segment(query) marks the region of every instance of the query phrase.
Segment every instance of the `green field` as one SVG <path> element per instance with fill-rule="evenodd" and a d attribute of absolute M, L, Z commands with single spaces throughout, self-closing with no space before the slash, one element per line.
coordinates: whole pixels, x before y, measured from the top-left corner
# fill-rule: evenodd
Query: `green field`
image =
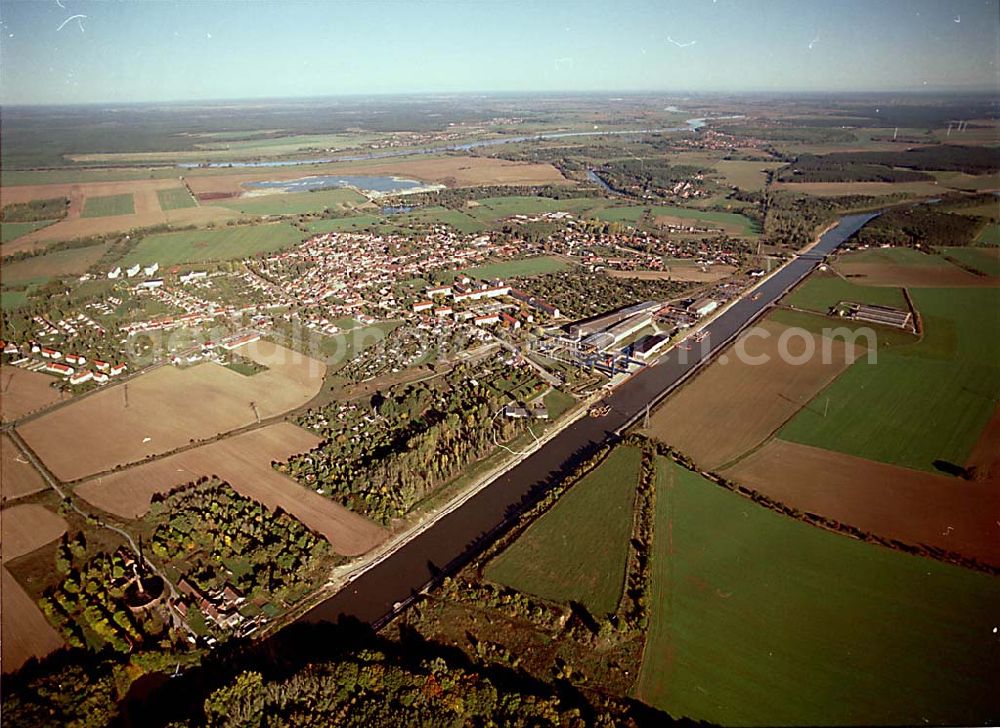
<path fill-rule="evenodd" d="M 944 209 L 944 211 L 963 215 L 981 217 L 987 218 L 995 221 L 1000 220 L 1000 198 L 996 198 L 997 201 L 970 207 L 949 207 Z"/>
<path fill-rule="evenodd" d="M 1000 251 L 991 248 L 975 247 L 948 247 L 940 249 L 943 254 L 957 261 L 962 265 L 976 270 L 987 275 L 996 277 L 1000 276 Z"/>
<path fill-rule="evenodd" d="M 758 191 L 765 187 L 767 180 L 767 172 L 783 166 L 784 162 L 768 161 L 726 160 L 719 160 L 711 164 L 720 174 L 724 183 L 748 191 Z"/>
<path fill-rule="evenodd" d="M 549 256 L 538 256 L 528 258 L 505 261 L 475 267 L 462 271 L 470 276 L 483 279 L 489 279 L 498 278 L 503 279 L 516 276 L 525 277 L 550 273 L 565 269 L 569 266 L 565 261 Z"/>
<path fill-rule="evenodd" d="M 993 633 L 1000 604 L 1000 580 L 943 563 L 899 553 L 815 528 L 760 507 L 671 462 L 660 460 L 657 485 L 650 624 L 638 686 L 638 697 L 678 718 L 691 718 L 719 725 L 778 725 L 995 724 L 1000 712 L 1000 696 L 994 685 L 1000 665 L 997 636 Z"/>
<path fill-rule="evenodd" d="M 353 190 L 342 188 L 305 192 L 246 197 L 230 201 L 207 203 L 248 214 L 265 215 L 304 214 L 322 212 L 326 209 L 341 209 L 347 206 L 367 203 L 367 198 Z"/>
<path fill-rule="evenodd" d="M 1000 224 L 995 223 L 986 225 L 976 238 L 976 243 L 991 246 L 1000 246 Z"/>
<path fill-rule="evenodd" d="M 166 211 L 198 206 L 196 202 L 189 192 L 186 187 L 178 187 L 169 189 L 157 190 L 157 193 L 161 210 Z"/>
<path fill-rule="evenodd" d="M 910 247 L 893 247 L 889 248 L 874 248 L 849 252 L 843 255 L 838 261 L 846 263 L 879 264 L 905 266 L 936 267 L 951 267 L 948 263 L 936 255 L 921 252 Z"/>
<path fill-rule="evenodd" d="M 755 235 L 759 233 L 759 228 L 755 222 L 741 214 L 700 210 L 683 207 L 671 206 L 657 206 L 652 208 L 652 215 L 657 216 L 665 216 L 699 220 L 703 222 L 712 223 L 726 227 L 744 235 Z"/>
<path fill-rule="evenodd" d="M 488 564 L 485 574 L 488 579 L 521 591 L 559 602 L 576 601 L 583 604 L 596 618 L 616 610 L 623 588 L 628 546 L 633 520 L 632 511 L 641 455 L 637 448 L 621 447 L 613 452 L 601 466 L 572 487 L 555 506 L 527 529 L 514 543 Z"/>
<path fill-rule="evenodd" d="M 272 252 L 303 240 L 307 235 L 286 223 L 232 227 L 213 230 L 197 230 L 155 234 L 144 238 L 119 263 L 125 267 L 138 263 L 144 266 L 157 261 L 162 267 L 182 263 L 245 258 L 260 252 Z"/>
<path fill-rule="evenodd" d="M 57 221 L 52 220 L 50 221 L 24 222 L 22 223 L 0 223 L 0 244 L 10 242 L 24 235 L 52 224 Z"/>
<path fill-rule="evenodd" d="M 16 291 L 0 290 L 0 309 L 7 311 L 22 307 L 27 301 L 27 291 Z"/>
<path fill-rule="evenodd" d="M 77 276 L 83 274 L 91 266 L 97 263 L 110 246 L 110 242 L 86 247 L 65 249 L 3 264 L 0 273 L 0 279 L 4 285 L 21 285 L 41 282 L 50 278 L 65 276 Z"/>
<path fill-rule="evenodd" d="M 875 365 L 860 359 L 815 398 L 822 406 L 803 408 L 780 432 L 780 438 L 880 461 L 936 472 L 935 459 L 962 465 L 1000 399 L 1000 337 L 996 336 L 997 290 L 992 288 L 912 289 L 911 293 L 924 324 L 924 337 L 917 343 L 880 350 Z"/>
<path fill-rule="evenodd" d="M 98 217 L 128 215 L 134 214 L 134 202 L 132 193 L 126 193 L 115 195 L 91 197 L 86 197 L 81 217 Z"/>
<path fill-rule="evenodd" d="M 408 213 L 402 213 L 386 217 L 386 221 L 397 225 L 416 224 L 424 225 L 431 224 L 442 224 L 447 225 L 459 232 L 465 234 L 473 234 L 485 230 L 487 226 L 481 221 L 462 211 L 449 209 L 441 206 L 430 206 L 416 209 Z"/>
<path fill-rule="evenodd" d="M 562 211 L 571 213 L 579 217 L 594 217 L 597 211 L 609 206 L 610 202 L 603 198 L 572 198 L 558 200 L 546 197 L 520 196 L 503 196 L 477 200 L 478 205 L 465 209 L 468 214 L 478 219 L 491 222 L 515 215 L 539 215 L 545 213 Z"/>
<path fill-rule="evenodd" d="M 320 220 L 308 223 L 306 227 L 312 234 L 321 234 L 331 232 L 357 232 L 373 226 L 377 227 L 383 222 L 383 218 L 375 215 L 364 214 L 355 216 Z"/>
<path fill-rule="evenodd" d="M 889 287 L 874 287 L 857 285 L 833 273 L 815 273 L 783 299 L 783 303 L 790 306 L 825 313 L 840 301 L 848 301 L 893 307 L 906 310 L 907 305 L 901 289 Z"/>

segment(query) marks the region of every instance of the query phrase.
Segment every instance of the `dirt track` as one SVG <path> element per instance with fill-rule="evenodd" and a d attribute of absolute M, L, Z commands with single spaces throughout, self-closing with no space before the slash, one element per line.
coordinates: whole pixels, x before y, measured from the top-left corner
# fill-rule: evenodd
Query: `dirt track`
<path fill-rule="evenodd" d="M 182 369 L 166 365 L 122 385 L 114 386 L 31 421 L 19 428 L 20 434 L 51 471 L 61 480 L 70 481 L 131 463 L 255 423 L 257 413 L 262 420 L 282 414 L 308 402 L 321 388 L 326 365 L 290 350 L 264 341 L 238 348 L 234 352 L 266 365 L 269 369 L 249 377 L 210 362 Z"/>
<path fill-rule="evenodd" d="M 291 455 L 307 451 L 319 444 L 319 439 L 307 431 L 288 423 L 278 423 L 86 482 L 75 488 L 78 495 L 99 508 L 126 518 L 139 518 L 148 510 L 152 496 L 204 476 L 215 475 L 228 482 L 241 494 L 255 499 L 273 509 L 279 507 L 328 539 L 337 553 L 346 556 L 355 556 L 367 552 L 387 537 L 385 531 L 363 517 L 295 482 L 272 468 L 270 462 L 286 460 Z"/>
<path fill-rule="evenodd" d="M 1000 490 L 986 485 L 867 460 L 826 450 L 775 439 L 723 475 L 801 510 L 820 514 L 880 535 L 913 544 L 925 544 L 949 550 L 1000 566 Z"/>

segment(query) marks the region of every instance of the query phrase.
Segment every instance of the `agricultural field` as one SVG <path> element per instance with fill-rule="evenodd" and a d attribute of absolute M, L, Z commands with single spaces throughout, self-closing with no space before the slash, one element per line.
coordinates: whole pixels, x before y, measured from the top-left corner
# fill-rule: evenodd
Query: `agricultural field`
<path fill-rule="evenodd" d="M 0 503 L 5 503 L 43 490 L 46 486 L 45 482 L 40 474 L 26 459 L 7 434 L 2 434 L 0 438 Z"/>
<path fill-rule="evenodd" d="M 461 271 L 470 276 L 482 279 L 504 279 L 512 277 L 527 277 L 560 271 L 569 267 L 568 263 L 561 259 L 550 256 L 538 256 L 534 257 L 487 264 Z"/>
<path fill-rule="evenodd" d="M 390 216 L 385 219 L 386 224 L 403 226 L 410 224 L 429 225 L 440 224 L 447 225 L 459 232 L 465 234 L 472 234 L 481 232 L 487 228 L 481 221 L 465 212 L 437 206 L 429 206 L 415 209 L 408 213 L 403 213 Z"/>
<path fill-rule="evenodd" d="M 858 361 L 815 398 L 818 405 L 805 408 L 779 432 L 783 439 L 920 470 L 939 471 L 934 462 L 962 465 L 991 417 L 1000 391 L 1000 339 L 988 333 L 995 328 L 996 290 L 988 288 L 939 288 L 910 290 L 924 323 L 924 336 L 918 343 L 879 352 L 878 363 L 872 366 Z"/>
<path fill-rule="evenodd" d="M 157 190 L 157 194 L 161 210 L 167 211 L 192 207 L 196 207 L 197 203 L 185 187 L 170 188 Z"/>
<path fill-rule="evenodd" d="M 728 232 L 748 236 L 757 235 L 759 231 L 755 222 L 742 215 L 734 213 L 707 211 L 675 206 L 656 206 L 651 208 L 652 215 L 657 218 L 679 218 L 685 220 L 692 220 L 720 227 Z"/>
<path fill-rule="evenodd" d="M 896 194 L 903 194 L 916 197 L 938 195 L 945 191 L 933 180 L 908 182 L 881 182 L 877 181 L 865 182 L 777 182 L 772 185 L 772 189 L 782 190 L 821 197 L 834 197 L 860 195 L 871 196 L 880 196 Z"/>
<path fill-rule="evenodd" d="M 550 198 L 512 195 L 508 196 L 485 198 L 475 200 L 475 204 L 467 207 L 466 212 L 473 217 L 490 223 L 515 215 L 537 215 L 554 212 L 568 212 L 579 217 L 590 217 L 612 204 L 604 198 L 580 198 L 556 199 Z"/>
<path fill-rule="evenodd" d="M 895 247 L 855 251 L 839 256 L 833 264 L 837 271 L 853 281 L 866 286 L 920 287 L 961 286 L 988 286 L 990 282 L 947 261 L 939 255 L 923 253 L 909 248 Z"/>
<path fill-rule="evenodd" d="M 1000 246 L 1000 224 L 994 223 L 984 226 L 984 228 L 977 237 L 976 241 L 978 244 L 990 246 Z"/>
<path fill-rule="evenodd" d="M 5 311 L 17 309 L 26 304 L 28 300 L 27 291 L 0 290 L 0 309 Z"/>
<path fill-rule="evenodd" d="M 900 289 L 889 287 L 861 286 L 830 272 L 816 272 L 811 275 L 781 301 L 786 305 L 825 314 L 838 303 L 844 301 L 891 307 L 904 310 L 908 308 L 904 295 Z"/>
<path fill-rule="evenodd" d="M 119 386 L 108 387 L 84 399 L 27 423 L 18 431 L 59 479 L 70 481 L 147 458 L 242 427 L 284 413 L 308 402 L 320 390 L 326 366 L 318 361 L 264 340 L 236 348 L 233 352 L 267 366 L 267 370 L 249 378 L 212 362 L 181 369 L 171 366 L 161 367 Z M 69 450 L 62 444 L 71 439 L 77 445 Z M 103 422 L 101 429 L 89 426 L 92 422 Z"/>
<path fill-rule="evenodd" d="M 947 258 L 953 259 L 963 266 L 977 270 L 987 276 L 996 278 L 1000 276 L 1000 248 L 996 247 L 989 248 L 973 247 L 948 247 L 940 249 L 941 254 Z"/>
<path fill-rule="evenodd" d="M 49 221 L 23 222 L 4 222 L 0 223 L 0 244 L 13 241 L 23 236 L 52 224 L 57 221 L 51 220 Z"/>
<path fill-rule="evenodd" d="M 81 275 L 100 260 L 111 244 L 105 243 L 79 248 L 70 248 L 3 263 L 2 282 L 6 286 L 21 285 L 33 282 L 42 282 L 50 278 Z"/>
<path fill-rule="evenodd" d="M 241 213 L 257 215 L 281 215 L 319 213 L 327 209 L 346 209 L 367 203 L 367 198 L 352 189 L 341 188 L 297 193 L 258 195 L 245 195 L 235 200 L 209 201 L 203 204 L 224 207 Z"/>
<path fill-rule="evenodd" d="M 305 430 L 288 423 L 282 422 L 227 438 L 84 482 L 76 487 L 75 493 L 93 505 L 123 518 L 135 519 L 143 517 L 149 509 L 152 497 L 204 476 L 215 476 L 227 482 L 240 494 L 254 499 L 272 510 L 283 510 L 329 541 L 334 551 L 344 556 L 356 556 L 368 551 L 385 538 L 385 532 L 373 523 L 309 489 L 303 488 L 272 468 L 271 463 L 314 448 L 320 439 Z"/>
<path fill-rule="evenodd" d="M 595 618 L 600 618 L 616 609 L 622 593 L 629 540 L 633 523 L 632 510 L 641 454 L 637 448 L 621 447 L 613 451 L 606 461 L 570 489 L 554 507 L 533 524 L 508 548 L 488 564 L 485 573 L 488 579 L 521 591 L 558 602 L 576 601 L 582 603 Z"/>
<path fill-rule="evenodd" d="M 990 677 L 1000 670 L 993 631 L 1000 602 L 1000 583 L 994 577 L 846 538 L 771 512 L 670 462 L 662 461 L 657 489 L 650 625 L 636 697 L 673 715 L 723 725 L 768 725 L 979 724 L 993 722 L 1000 708 Z"/>
<path fill-rule="evenodd" d="M 102 217 L 124 215 L 131 215 L 135 213 L 134 201 L 131 192 L 117 195 L 86 197 L 81 215 L 83 217 Z"/>
<path fill-rule="evenodd" d="M 758 191 L 764 188 L 767 182 L 767 172 L 784 166 L 783 162 L 733 160 L 719 160 L 712 163 L 713 167 L 720 173 L 722 183 L 748 191 Z"/>
<path fill-rule="evenodd" d="M 147 265 L 157 261 L 162 267 L 184 263 L 237 259 L 251 256 L 257 253 L 276 251 L 305 239 L 306 235 L 288 223 L 230 227 L 212 230 L 196 230 L 154 234 L 145 237 L 119 262 L 123 266 L 138 264 Z"/>
<path fill-rule="evenodd" d="M 727 277 L 736 272 L 737 268 L 733 266 L 717 265 L 702 267 L 691 265 L 676 264 L 668 266 L 666 270 L 641 270 L 637 271 L 619 270 L 608 270 L 607 273 L 610 277 L 643 280 L 661 280 L 691 282 L 714 282 Z"/>
<path fill-rule="evenodd" d="M 2 544 L 2 562 L 7 563 L 27 554 L 59 538 L 66 532 L 67 522 L 60 516 L 42 505 L 32 504 L 9 506 L 0 510 L 0 544 Z"/>
<path fill-rule="evenodd" d="M 321 234 L 331 232 L 355 232 L 381 225 L 386 219 L 382 217 L 368 214 L 338 218 L 318 220 L 307 223 L 306 227 L 313 234 Z"/>
<path fill-rule="evenodd" d="M 476 157 L 419 155 L 418 158 L 392 161 L 376 160 L 357 162 L 310 165 L 308 173 L 314 175 L 356 174 L 360 175 L 393 176 L 456 187 L 472 186 L 570 184 L 553 165 L 545 163 L 522 163 L 487 157 Z M 218 193 L 239 194 L 245 191 L 244 183 L 271 180 L 294 180 L 304 176 L 302 169 L 286 168 L 271 168 L 252 172 L 212 170 L 208 173 L 187 176 L 186 180 L 195 194 Z"/>
<path fill-rule="evenodd" d="M 802 511 L 820 514 L 863 530 L 910 544 L 926 544 L 1000 567 L 1000 539 L 996 538 L 995 514 L 1000 513 L 1000 493 L 987 475 L 973 482 L 886 464 L 775 438 L 721 474 Z"/>
<path fill-rule="evenodd" d="M 689 456 L 702 468 L 715 469 L 747 452 L 768 438 L 857 359 L 866 355 L 865 348 L 840 340 L 825 340 L 819 335 L 804 332 L 789 339 L 786 351 L 793 356 L 800 356 L 807 346 L 802 336 L 810 336 L 816 354 L 803 364 L 786 363 L 781 355 L 780 339 L 793 329 L 775 322 L 767 320 L 745 332 L 735 346 L 727 350 L 727 363 L 718 358 L 696 377 L 676 391 L 652 414 L 647 434 L 672 446 Z M 824 364 L 823 346 L 828 346 L 831 355 Z M 767 357 L 766 363 L 754 365 L 762 357 Z M 734 355 L 741 348 L 747 357 Z"/>
<path fill-rule="evenodd" d="M 0 367 L 0 378 L 3 395 L 0 399 L 0 421 L 9 422 L 61 400 L 60 392 L 51 385 L 56 384 L 59 380 L 49 375 L 10 366 Z"/>
<path fill-rule="evenodd" d="M 64 646 L 63 640 L 40 611 L 31 597 L 20 585 L 6 568 L 0 568 L 0 669 L 5 674 L 15 671 L 31 658 L 40 659 Z"/>

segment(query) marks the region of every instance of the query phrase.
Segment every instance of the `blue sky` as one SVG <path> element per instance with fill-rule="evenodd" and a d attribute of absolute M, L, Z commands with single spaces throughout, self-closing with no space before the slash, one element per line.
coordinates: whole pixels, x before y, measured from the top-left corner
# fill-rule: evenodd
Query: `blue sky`
<path fill-rule="evenodd" d="M 512 91 L 704 91 L 991 90 L 998 86 L 1000 0 L 719 0 L 590 2 L 586 0 L 358 2 L 265 2 L 187 1 L 0 0 L 0 90 L 4 104 L 157 101 L 396 93 Z M 62 24 L 77 13 L 87 16 Z"/>

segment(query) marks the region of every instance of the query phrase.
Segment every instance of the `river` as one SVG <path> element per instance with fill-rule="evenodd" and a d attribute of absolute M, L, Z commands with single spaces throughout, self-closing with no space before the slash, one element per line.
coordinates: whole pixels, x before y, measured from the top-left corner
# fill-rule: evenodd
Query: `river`
<path fill-rule="evenodd" d="M 522 504 L 536 500 L 557 482 L 560 475 L 568 471 L 643 413 L 648 404 L 654 404 L 768 309 L 786 291 L 808 274 L 819 262 L 879 213 L 843 216 L 808 253 L 795 257 L 750 294 L 739 299 L 705 328 L 709 333 L 704 346 L 687 351 L 675 348 L 650 367 L 644 369 L 619 386 L 605 401 L 612 406 L 609 415 L 599 418 L 586 417 L 569 426 L 537 451 L 394 553 L 359 576 L 346 587 L 305 614 L 301 622 L 336 621 L 343 615 L 378 626 L 394 613 L 394 604 L 406 604 L 427 585 L 458 569 L 514 522 Z"/>
<path fill-rule="evenodd" d="M 742 297 L 706 327 L 710 333 L 700 351 L 673 349 L 656 363 L 621 384 L 607 399 L 612 411 L 602 418 L 584 417 L 401 548 L 360 575 L 346 587 L 302 616 L 297 622 L 235 657 L 242 669 L 251 669 L 254 659 L 286 666 L 321 658 L 328 642 L 336 643 L 346 635 L 323 628 L 344 618 L 360 620 L 377 628 L 416 597 L 420 591 L 463 566 L 515 522 L 522 507 L 544 494 L 563 474 L 642 415 L 647 405 L 655 404 L 767 310 L 770 305 L 807 274 L 824 258 L 879 213 L 844 216 L 809 252 L 793 259 L 758 287 L 754 294 Z M 231 679 L 235 669 L 226 658 L 187 670 L 174 681 L 162 673 L 152 673 L 137 681 L 120 704 L 122 715 L 115 723 L 127 726 L 157 725 L 197 709 L 218 679 Z M 355 633 L 358 627 L 341 627 Z"/>
<path fill-rule="evenodd" d="M 373 160 L 422 154 L 434 154 L 450 151 L 468 151 L 476 148 L 496 146 L 521 142 L 587 136 L 615 136 L 690 131 L 695 131 L 705 125 L 710 118 L 701 117 L 687 120 L 685 126 L 651 129 L 623 130 L 601 130 L 566 132 L 555 132 L 532 135 L 508 137 L 427 148 L 398 150 L 372 153 L 363 155 L 351 155 L 335 157 L 251 162 L 214 162 L 205 164 L 189 163 L 179 164 L 178 167 L 187 169 L 198 168 L 258 168 L 279 167 Z M 741 118 L 735 116 L 713 117 L 724 119 Z"/>

